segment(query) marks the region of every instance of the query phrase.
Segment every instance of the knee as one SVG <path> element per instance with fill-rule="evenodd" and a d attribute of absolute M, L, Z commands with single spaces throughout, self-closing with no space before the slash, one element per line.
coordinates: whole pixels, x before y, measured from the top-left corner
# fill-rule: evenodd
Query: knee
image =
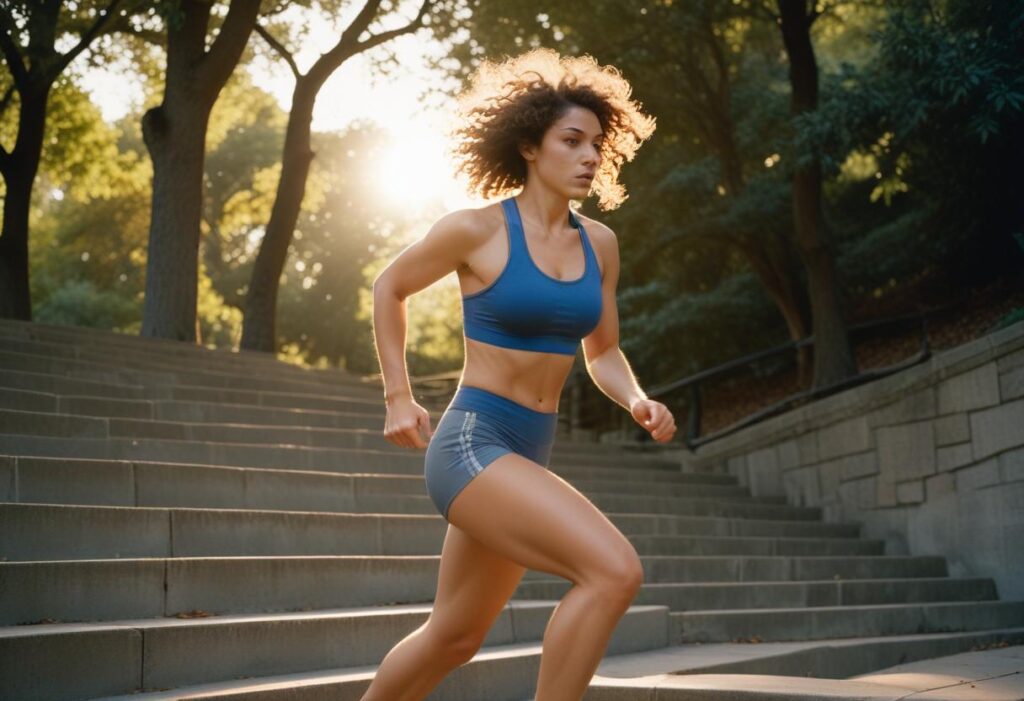
<path fill-rule="evenodd" d="M 604 563 L 605 567 L 600 575 L 593 578 L 593 583 L 606 595 L 616 599 L 620 599 L 628 603 L 634 599 L 644 580 L 644 574 L 641 560 L 634 550 L 633 551 L 610 558 Z"/>
<path fill-rule="evenodd" d="M 428 634 L 432 637 L 434 650 L 454 667 L 470 661 L 482 645 L 486 636 L 486 631 L 481 632 L 476 630 L 460 631 L 445 629 L 440 626 L 428 626 Z"/>

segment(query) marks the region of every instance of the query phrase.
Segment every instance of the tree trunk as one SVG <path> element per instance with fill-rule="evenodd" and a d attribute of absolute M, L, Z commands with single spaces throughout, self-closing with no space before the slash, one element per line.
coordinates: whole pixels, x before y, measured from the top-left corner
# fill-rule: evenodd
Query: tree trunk
<path fill-rule="evenodd" d="M 169 104 L 149 110 L 143 118 L 144 137 L 153 163 L 152 208 L 147 253 L 147 270 L 141 335 L 188 341 L 196 341 L 196 322 L 198 263 L 205 139 L 209 112 L 200 105 L 186 107 L 179 103 L 173 107 Z"/>
<path fill-rule="evenodd" d="M 789 240 L 773 232 L 765 232 L 765 235 L 746 241 L 740 247 L 783 317 L 791 339 L 797 341 L 805 337 L 808 330 L 808 318 L 806 301 L 800 289 L 797 257 Z M 730 92 L 727 80 L 721 80 L 720 94 L 709 105 L 709 112 L 715 116 L 710 122 L 711 127 L 706 136 L 719 160 L 725 191 L 731 197 L 736 197 L 746 188 L 746 182 L 742 170 L 742 161 L 735 136 L 735 126 L 730 114 Z M 812 382 L 813 358 L 811 349 L 805 346 L 797 351 L 797 382 L 799 387 L 806 388 Z"/>
<path fill-rule="evenodd" d="M 255 24 L 259 0 L 233 0 L 213 45 L 207 51 L 206 44 L 211 4 L 202 0 L 181 0 L 182 22 L 169 26 L 164 100 L 161 105 L 147 111 L 143 119 L 143 135 L 153 163 L 152 209 L 148 243 L 145 300 L 141 335 L 195 342 L 197 338 L 197 319 L 198 249 L 201 221 L 206 131 L 211 109 L 238 60 Z"/>
<path fill-rule="evenodd" d="M 814 387 L 833 383 L 856 374 L 857 368 L 849 341 L 843 310 L 844 302 L 841 298 L 841 286 L 837 279 L 834 251 L 822 217 L 820 163 L 816 160 L 810 164 L 796 169 L 793 184 L 793 206 L 796 245 L 806 269 L 814 333 Z M 783 40 L 790 63 L 791 99 L 791 113 L 795 115 L 818 108 L 818 73 L 814 51 L 810 36 L 810 28 L 815 16 L 809 9 L 805 0 L 778 0 Z"/>
<path fill-rule="evenodd" d="M 19 32 L 8 7 L 0 7 L 0 50 L 15 91 L 20 99 L 17 134 L 13 148 L 9 153 L 0 145 L 0 168 L 5 184 L 3 222 L 0 228 L 0 317 L 31 321 L 31 293 L 29 277 L 29 227 L 32 191 L 40 163 L 45 134 L 48 98 L 54 83 L 67 66 L 87 47 L 108 21 L 120 0 L 113 0 L 66 53 L 59 53 L 55 47 L 62 2 L 33 3 L 27 6 L 27 45 L 22 45 Z"/>
<path fill-rule="evenodd" d="M 796 257 L 789 243 L 777 234 L 769 233 L 765 236 L 766 244 L 759 242 L 741 249 L 784 319 L 791 340 L 799 341 L 808 335 L 808 317 L 806 296 L 799 285 Z M 797 350 L 797 384 L 801 389 L 809 387 L 812 381 L 813 356 L 809 347 L 805 346 Z"/>
<path fill-rule="evenodd" d="M 281 173 L 270 218 L 256 258 L 246 299 L 240 348 L 272 353 L 276 352 L 276 309 L 280 279 L 304 196 L 309 169 L 314 155 L 311 149 L 311 122 L 318 86 L 311 88 L 308 81 L 299 80 L 296 85 L 286 133 Z"/>
<path fill-rule="evenodd" d="M 37 88 L 22 100 L 19 115 L 17 142 L 11 153 L 4 157 L 2 170 L 6 189 L 4 196 L 2 229 L 0 229 L 0 317 L 31 321 L 31 301 L 29 271 L 29 222 L 33 187 L 40 163 L 44 137 L 49 84 L 44 88 Z"/>

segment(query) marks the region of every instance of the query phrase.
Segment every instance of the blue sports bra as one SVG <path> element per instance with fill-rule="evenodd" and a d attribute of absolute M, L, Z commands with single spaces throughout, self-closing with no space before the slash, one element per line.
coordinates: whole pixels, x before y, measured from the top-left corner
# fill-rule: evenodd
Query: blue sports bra
<path fill-rule="evenodd" d="M 465 334 L 467 338 L 502 347 L 534 351 L 574 355 L 582 338 L 595 329 L 602 313 L 602 295 L 599 265 L 582 224 L 570 210 L 569 223 L 578 230 L 585 257 L 585 267 L 581 278 L 565 281 L 550 277 L 535 264 L 529 253 L 518 207 L 513 196 L 501 202 L 506 223 L 508 239 L 508 257 L 505 266 L 494 282 L 482 290 L 462 296 Z"/>

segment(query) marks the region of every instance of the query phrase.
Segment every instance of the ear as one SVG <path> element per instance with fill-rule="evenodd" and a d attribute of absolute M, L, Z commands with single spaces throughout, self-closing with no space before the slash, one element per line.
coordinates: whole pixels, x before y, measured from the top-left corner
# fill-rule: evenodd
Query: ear
<path fill-rule="evenodd" d="M 535 160 L 538 147 L 525 141 L 520 141 L 517 147 L 521 156 L 528 162 Z"/>

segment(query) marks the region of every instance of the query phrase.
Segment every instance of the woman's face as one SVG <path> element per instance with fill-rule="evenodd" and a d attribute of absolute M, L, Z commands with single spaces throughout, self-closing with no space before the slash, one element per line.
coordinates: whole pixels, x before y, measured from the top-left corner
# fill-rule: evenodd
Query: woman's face
<path fill-rule="evenodd" d="M 564 115 L 553 123 L 545 133 L 540 146 L 524 146 L 522 153 L 528 164 L 529 178 L 538 178 L 549 188 L 569 199 L 583 199 L 590 193 L 593 178 L 601 161 L 600 149 L 603 136 L 599 120 L 591 110 L 575 105 L 569 108 Z"/>

